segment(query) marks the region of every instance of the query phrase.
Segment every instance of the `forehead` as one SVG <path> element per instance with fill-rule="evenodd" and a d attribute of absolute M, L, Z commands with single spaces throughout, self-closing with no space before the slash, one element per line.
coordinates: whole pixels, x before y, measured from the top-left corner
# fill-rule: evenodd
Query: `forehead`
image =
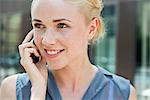
<path fill-rule="evenodd" d="M 69 18 L 67 19 L 74 18 L 81 18 L 81 15 L 83 18 L 83 14 L 80 13 L 82 12 L 80 12 L 78 7 L 74 5 L 72 5 L 69 3 L 63 0 L 37 0 L 33 1 L 31 12 L 32 18 L 32 19 L 36 18 L 37 19 L 46 19 L 47 21 L 47 18 L 52 19 L 62 17 Z"/>

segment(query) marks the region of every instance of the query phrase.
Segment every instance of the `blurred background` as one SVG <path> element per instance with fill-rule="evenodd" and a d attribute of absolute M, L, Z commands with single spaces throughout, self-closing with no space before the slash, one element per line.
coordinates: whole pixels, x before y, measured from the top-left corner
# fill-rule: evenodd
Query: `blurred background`
<path fill-rule="evenodd" d="M 89 52 L 90 59 L 92 63 L 99 65 L 113 73 L 120 75 L 130 80 L 136 89 L 137 95 L 138 100 L 150 100 L 150 0 L 104 0 L 105 7 L 102 14 L 104 18 L 106 25 L 107 33 L 104 39 L 99 41 L 95 44 L 89 47 L 88 54 Z M 18 46 L 21 42 L 27 33 L 32 29 L 31 22 L 30 12 L 31 0 L 0 0 L 0 84 L 4 78 L 10 75 L 20 72 L 24 71 L 19 62 Z"/>

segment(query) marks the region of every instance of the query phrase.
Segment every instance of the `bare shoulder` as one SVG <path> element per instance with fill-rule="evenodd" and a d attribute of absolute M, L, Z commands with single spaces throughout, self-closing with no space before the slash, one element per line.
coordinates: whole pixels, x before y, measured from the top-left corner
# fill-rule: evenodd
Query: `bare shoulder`
<path fill-rule="evenodd" d="M 137 100 L 136 97 L 136 93 L 135 89 L 131 84 L 130 86 L 130 93 L 129 100 Z"/>
<path fill-rule="evenodd" d="M 16 83 L 17 75 L 18 74 L 14 75 L 8 77 L 3 80 L 0 88 L 0 100 L 16 100 Z"/>

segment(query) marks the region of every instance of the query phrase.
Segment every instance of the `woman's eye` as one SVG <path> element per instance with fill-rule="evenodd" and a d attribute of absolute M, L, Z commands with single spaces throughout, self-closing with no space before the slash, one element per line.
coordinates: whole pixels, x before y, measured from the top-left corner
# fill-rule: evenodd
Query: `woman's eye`
<path fill-rule="evenodd" d="M 45 26 L 41 24 L 37 23 L 35 23 L 34 26 L 36 28 L 41 29 L 45 28 Z"/>
<path fill-rule="evenodd" d="M 61 28 L 59 29 L 63 28 L 67 28 L 69 26 L 64 23 L 59 23 L 57 26 L 57 28 Z"/>

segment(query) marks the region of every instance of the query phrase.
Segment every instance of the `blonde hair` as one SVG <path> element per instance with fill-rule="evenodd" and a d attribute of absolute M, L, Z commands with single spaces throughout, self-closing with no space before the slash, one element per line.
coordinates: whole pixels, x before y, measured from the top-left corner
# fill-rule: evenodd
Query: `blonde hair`
<path fill-rule="evenodd" d="M 105 27 L 103 19 L 101 15 L 101 13 L 103 9 L 104 6 L 102 0 L 64 0 L 75 5 L 79 7 L 79 10 L 80 8 L 82 12 L 85 13 L 86 19 L 89 23 L 92 19 L 93 21 L 93 18 L 97 17 L 99 19 L 100 23 L 100 24 L 95 35 L 89 42 L 89 43 L 93 43 L 98 39 L 103 37 L 105 33 Z"/>

